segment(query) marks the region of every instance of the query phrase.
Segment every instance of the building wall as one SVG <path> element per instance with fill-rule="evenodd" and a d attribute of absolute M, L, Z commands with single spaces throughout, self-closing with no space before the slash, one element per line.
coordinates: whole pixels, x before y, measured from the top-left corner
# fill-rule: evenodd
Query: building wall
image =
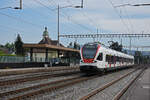
<path fill-rule="evenodd" d="M 51 51 L 49 50 L 48 54 L 48 58 L 58 58 L 58 52 L 56 51 Z"/>
<path fill-rule="evenodd" d="M 58 55 L 57 51 L 55 51 L 49 50 L 48 53 L 48 58 L 57 58 L 58 56 Z M 35 54 L 33 51 L 33 58 L 45 58 L 45 56 L 46 58 L 45 53 L 40 53 L 36 52 Z"/>

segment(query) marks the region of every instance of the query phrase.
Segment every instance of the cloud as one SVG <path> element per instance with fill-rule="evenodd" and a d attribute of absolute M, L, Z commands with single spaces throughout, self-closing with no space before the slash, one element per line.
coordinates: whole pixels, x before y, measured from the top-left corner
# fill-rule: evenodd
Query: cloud
<path fill-rule="evenodd" d="M 139 33 L 143 30 L 149 31 L 149 27 L 150 17 L 149 13 L 150 13 L 149 7 L 129 7 L 113 8 L 110 2 L 109 3 L 110 0 L 84 0 L 84 8 L 78 10 L 66 8 L 69 9 L 69 12 L 65 12 L 71 17 L 63 18 L 61 15 L 60 22 L 65 24 L 69 24 L 73 23 L 69 21 L 70 19 L 75 21 L 76 22 L 89 27 L 94 28 L 92 29 L 98 28 L 112 32 L 127 32 L 127 27 L 131 30 L 133 30 L 137 32 L 135 33 Z M 61 6 L 65 6 L 73 4 L 74 5 L 79 5 L 81 4 L 81 0 L 24 0 L 23 2 L 24 6 L 25 4 L 24 9 L 29 8 L 31 8 L 40 9 L 44 7 L 39 3 L 45 4 L 43 5 L 50 8 L 56 8 L 58 3 Z M 132 4 L 147 3 L 147 0 L 139 0 L 135 2 L 135 1 L 128 0 L 124 1 L 120 0 L 111 0 L 113 4 L 116 5 L 125 4 L 129 3 Z M 120 14 L 123 19 L 123 21 L 121 21 L 119 16 L 118 15 L 119 12 L 119 15 Z M 129 23 L 128 15 L 131 18 Z M 60 12 L 63 13 L 61 12 L 66 11 L 64 10 Z M 114 11 L 117 10 L 118 12 L 118 14 L 117 12 Z M 52 16 L 55 16 L 53 13 Z M 48 11 L 43 10 L 46 12 Z"/>
<path fill-rule="evenodd" d="M 107 30 L 113 32 L 117 32 L 126 33 L 128 32 L 127 27 L 128 27 L 130 33 L 134 31 L 136 33 L 140 33 L 145 30 L 145 32 L 149 31 L 149 28 L 150 18 L 140 18 L 142 19 L 137 18 L 133 18 L 131 19 L 125 18 L 121 20 L 122 19 L 118 18 L 111 17 L 111 14 L 100 14 L 99 12 L 99 14 L 95 12 L 96 13 L 86 13 L 86 16 L 81 16 L 83 15 L 81 11 L 80 13 L 75 13 L 77 14 L 72 15 L 72 18 L 78 22 L 78 23 L 88 25 L 92 27 L 99 27 L 100 29 Z M 95 23 L 95 25 L 92 25 L 90 20 L 89 19 L 89 18 L 92 19 L 92 23 Z"/>
<path fill-rule="evenodd" d="M 101 30 L 106 30 L 112 32 L 131 33 L 133 32 L 137 33 L 141 33 L 144 29 L 146 33 L 147 32 L 150 31 L 149 28 L 150 18 L 150 14 L 149 16 L 150 10 L 149 11 L 148 7 L 129 7 L 113 8 L 109 1 L 110 0 L 106 0 L 102 2 L 101 0 L 88 0 L 84 1 L 84 8 L 75 12 L 73 12 L 70 14 L 71 18 L 79 23 L 90 27 L 97 28 L 97 27 L 103 29 Z M 113 0 L 113 4 L 116 5 L 125 4 L 129 3 L 132 4 L 141 3 L 145 3 L 143 2 L 147 0 L 137 0 L 140 2 L 129 2 L 129 0 L 128 0 L 125 2 L 120 1 L 116 0 Z M 67 24 L 68 23 L 70 23 L 64 19 L 63 22 Z M 120 19 L 120 15 L 121 17 L 123 19 Z M 86 14 L 83 13 L 86 12 Z M 116 11 L 117 9 L 117 13 Z M 128 31 L 129 28 L 129 32 Z"/>

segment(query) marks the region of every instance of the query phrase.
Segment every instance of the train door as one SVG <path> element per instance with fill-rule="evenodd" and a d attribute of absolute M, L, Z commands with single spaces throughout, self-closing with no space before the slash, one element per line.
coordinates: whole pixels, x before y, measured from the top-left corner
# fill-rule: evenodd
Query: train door
<path fill-rule="evenodd" d="M 99 53 L 99 54 L 96 60 L 99 62 L 97 63 L 98 65 L 97 64 L 98 68 L 102 68 L 103 66 L 103 53 Z"/>

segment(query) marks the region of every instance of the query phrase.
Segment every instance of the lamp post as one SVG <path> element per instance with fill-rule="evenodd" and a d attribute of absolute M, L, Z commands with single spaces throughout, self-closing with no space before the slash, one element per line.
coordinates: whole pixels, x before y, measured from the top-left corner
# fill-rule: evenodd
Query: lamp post
<path fill-rule="evenodd" d="M 10 9 L 8 8 L 13 9 L 20 9 L 21 11 L 22 7 L 22 0 L 20 0 L 20 7 L 8 7 L 0 8 L 0 10 L 6 9 Z"/>
<path fill-rule="evenodd" d="M 118 7 L 129 6 L 150 6 L 150 4 L 149 3 L 145 4 L 147 3 L 143 4 L 124 4 L 116 6 L 114 7 Z"/>
<path fill-rule="evenodd" d="M 57 28 L 58 40 L 58 45 L 59 47 L 60 39 L 58 38 L 60 38 L 59 34 L 60 36 L 60 16 L 59 18 L 60 14 L 60 9 L 65 8 L 71 7 L 74 8 L 83 8 L 83 3 L 82 4 L 81 2 L 81 6 L 68 6 L 60 7 L 58 4 L 57 12 L 57 16 L 58 14 L 57 19 Z M 82 0 L 82 2 L 84 1 Z"/>

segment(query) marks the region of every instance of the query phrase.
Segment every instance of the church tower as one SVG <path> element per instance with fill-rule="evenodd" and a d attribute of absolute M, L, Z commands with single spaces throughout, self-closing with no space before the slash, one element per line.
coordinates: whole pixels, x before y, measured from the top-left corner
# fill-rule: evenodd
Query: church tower
<path fill-rule="evenodd" d="M 41 44 L 51 44 L 52 41 L 49 37 L 49 33 L 47 27 L 45 27 L 45 29 L 43 33 L 43 39 L 38 43 Z"/>
<path fill-rule="evenodd" d="M 47 30 L 47 27 L 45 27 L 45 29 L 43 33 L 43 37 L 49 37 L 49 34 Z"/>

